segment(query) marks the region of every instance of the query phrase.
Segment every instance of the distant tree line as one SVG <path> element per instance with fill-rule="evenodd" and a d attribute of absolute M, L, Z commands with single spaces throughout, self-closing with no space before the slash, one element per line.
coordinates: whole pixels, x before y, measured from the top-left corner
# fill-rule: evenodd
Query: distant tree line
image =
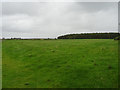
<path fill-rule="evenodd" d="M 2 40 L 56 40 L 58 38 L 4 38 L 3 36 Z"/>
<path fill-rule="evenodd" d="M 80 34 L 69 34 L 57 37 L 59 38 L 57 39 L 113 39 L 119 36 L 120 34 L 120 33 L 82 33 Z"/>

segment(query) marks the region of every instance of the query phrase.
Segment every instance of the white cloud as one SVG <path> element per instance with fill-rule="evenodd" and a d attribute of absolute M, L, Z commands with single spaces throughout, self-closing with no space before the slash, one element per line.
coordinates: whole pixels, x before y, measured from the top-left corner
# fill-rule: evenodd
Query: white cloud
<path fill-rule="evenodd" d="M 0 1 L 0 38 L 2 38 L 2 3 Z"/>
<path fill-rule="evenodd" d="M 13 32 L 18 32 L 29 31 L 30 30 L 32 25 L 33 25 L 33 20 L 30 16 L 22 14 L 17 14 L 19 15 L 15 15 L 3 16 L 3 30 L 12 32 L 15 31 Z"/>
<path fill-rule="evenodd" d="M 119 2 L 119 0 L 2 0 L 2 2 Z"/>
<path fill-rule="evenodd" d="M 118 15 L 117 7 L 117 3 L 86 3 L 68 2 L 70 3 L 64 2 L 53 2 L 49 3 L 3 3 L 3 37 L 56 37 L 59 35 L 69 33 L 91 32 L 96 32 L 117 31 Z"/>

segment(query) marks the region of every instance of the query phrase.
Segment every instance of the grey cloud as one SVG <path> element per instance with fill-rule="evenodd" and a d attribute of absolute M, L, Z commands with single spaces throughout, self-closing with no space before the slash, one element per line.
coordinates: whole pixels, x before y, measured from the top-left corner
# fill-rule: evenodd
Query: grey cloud
<path fill-rule="evenodd" d="M 92 13 L 92 12 L 104 11 L 114 8 L 117 6 L 117 3 L 116 2 L 110 2 L 108 3 L 108 2 L 94 2 L 94 3 L 90 3 L 90 2 L 79 2 L 78 3 L 76 2 L 77 5 L 83 7 L 81 8 L 84 11 Z M 78 7 L 74 9 L 79 10 L 79 8 Z M 78 8 L 78 9 L 77 8 Z"/>
<path fill-rule="evenodd" d="M 85 13 L 85 10 L 88 14 L 88 12 L 92 13 L 93 12 L 97 12 L 102 10 L 106 11 L 104 10 L 109 10 L 111 8 L 116 8 L 117 4 L 116 2 L 92 2 L 94 3 L 90 2 L 63 2 L 65 3 L 59 2 L 60 3 L 51 2 L 47 3 L 49 2 L 4 2 L 3 5 L 2 10 L 3 8 L 2 12 L 3 10 L 3 15 L 6 14 L 4 15 L 13 14 L 23 14 L 21 13 L 26 14 L 32 15 L 43 14 L 40 12 L 43 12 L 43 10 L 47 10 L 45 11 L 50 10 L 48 9 L 52 7 L 56 8 L 56 6 L 59 7 L 61 5 L 65 5 L 70 6 L 72 7 L 66 8 L 72 12 L 75 11 L 76 13 L 76 10 L 79 14 L 80 11 L 84 11 Z"/>
<path fill-rule="evenodd" d="M 0 1 L 0 38 L 2 38 L 2 3 Z"/>
<path fill-rule="evenodd" d="M 32 3 L 34 2 L 30 3 L 23 2 L 25 3 L 17 2 L 19 3 L 12 2 L 14 3 L 3 3 L 3 36 L 6 37 L 51 37 L 56 37 L 59 35 L 69 33 L 91 32 L 102 32 L 111 31 L 116 32 L 117 30 L 117 22 L 118 18 L 117 9 L 117 3 L 107 3 L 85 2 L 87 3 L 79 2 L 54 2 L 47 3 L 49 2 L 39 3 L 38 2 Z M 27 34 L 28 32 L 28 36 Z"/>
<path fill-rule="evenodd" d="M 32 15 L 37 14 L 37 11 L 42 4 L 43 6 L 43 4 L 35 2 L 36 3 L 32 2 L 4 2 L 3 5 L 2 9 L 3 13 L 3 15 L 7 15 L 16 14 L 27 14 Z"/>

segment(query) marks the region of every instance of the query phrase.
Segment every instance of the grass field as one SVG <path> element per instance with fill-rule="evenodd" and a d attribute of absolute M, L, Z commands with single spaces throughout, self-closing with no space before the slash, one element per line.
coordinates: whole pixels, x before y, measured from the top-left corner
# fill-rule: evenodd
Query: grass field
<path fill-rule="evenodd" d="M 111 39 L 103 39 L 105 40 L 99 39 L 78 39 L 80 40 L 74 39 L 76 40 L 3 40 L 2 44 L 2 48 L 3 76 L 3 88 L 113 88 L 118 87 L 118 42 Z"/>

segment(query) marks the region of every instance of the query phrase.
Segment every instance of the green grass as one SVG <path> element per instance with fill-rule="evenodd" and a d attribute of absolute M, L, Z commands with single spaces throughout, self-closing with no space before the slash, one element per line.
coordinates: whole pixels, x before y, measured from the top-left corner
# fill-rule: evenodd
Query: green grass
<path fill-rule="evenodd" d="M 99 39 L 76 39 L 74 40 L 3 40 L 2 44 L 2 48 L 3 76 L 3 88 L 114 88 L 118 87 L 118 42 L 111 39 L 103 39 L 105 40 Z"/>
<path fill-rule="evenodd" d="M 2 40 L 0 40 L 0 89 L 2 89 Z"/>

